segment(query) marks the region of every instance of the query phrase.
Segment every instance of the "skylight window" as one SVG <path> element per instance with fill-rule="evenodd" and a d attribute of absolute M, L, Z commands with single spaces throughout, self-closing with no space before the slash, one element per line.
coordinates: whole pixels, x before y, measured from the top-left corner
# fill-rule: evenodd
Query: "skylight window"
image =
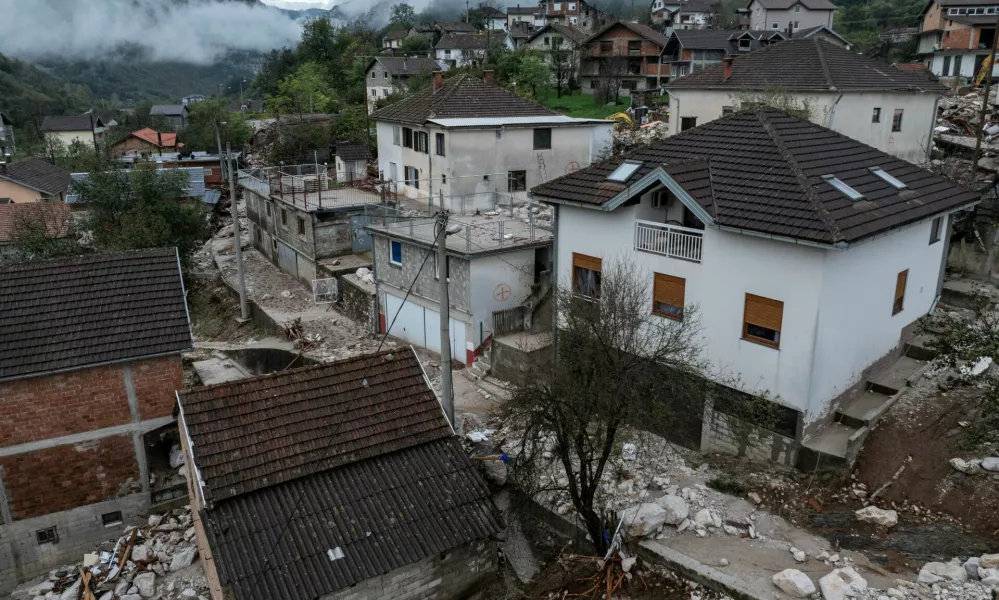
<path fill-rule="evenodd" d="M 611 181 L 624 182 L 628 180 L 642 164 L 641 162 L 631 161 L 625 161 L 618 166 L 608 177 L 607 179 Z"/>
<path fill-rule="evenodd" d="M 879 167 L 870 167 L 870 170 L 881 179 L 893 187 L 898 190 L 906 189 L 907 188 L 906 184 L 891 175 Z"/>
<path fill-rule="evenodd" d="M 864 200 L 864 196 L 860 193 L 837 178 L 832 175 L 823 175 L 822 178 L 824 180 L 830 185 L 854 201 Z"/>

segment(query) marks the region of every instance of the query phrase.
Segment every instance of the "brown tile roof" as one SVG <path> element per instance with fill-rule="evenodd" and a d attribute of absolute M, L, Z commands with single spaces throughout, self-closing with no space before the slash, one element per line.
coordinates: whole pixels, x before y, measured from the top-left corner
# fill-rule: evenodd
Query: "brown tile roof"
<path fill-rule="evenodd" d="M 0 243 L 11 242 L 22 223 L 30 223 L 42 220 L 45 224 L 47 235 L 54 237 L 65 237 L 68 233 L 71 215 L 71 209 L 67 204 L 51 202 L 13 203 L 0 205 Z"/>
<path fill-rule="evenodd" d="M 335 148 L 335 155 L 341 158 L 341 160 L 348 161 L 367 160 L 371 158 L 370 148 L 367 144 L 363 144 L 344 142 L 337 142 Z"/>
<path fill-rule="evenodd" d="M 764 89 L 777 88 L 790 91 L 909 91 L 943 93 L 948 89 L 927 72 L 902 71 L 889 64 L 861 55 L 819 38 L 785 40 L 733 59 L 731 77 L 726 80 L 723 76 L 723 64 L 697 71 L 667 84 L 666 89 Z"/>
<path fill-rule="evenodd" d="M 392 75 L 406 75 L 419 74 L 427 71 L 440 70 L 441 66 L 434 59 L 419 57 L 396 57 L 381 56 L 372 58 L 366 70 L 370 69 L 376 62 L 380 64 Z"/>
<path fill-rule="evenodd" d="M 103 126 L 99 118 L 95 119 L 92 115 L 59 116 L 48 116 L 44 117 L 41 128 L 41 132 L 87 131 L 93 131 L 94 128 Z"/>
<path fill-rule="evenodd" d="M 479 30 L 472 24 L 461 21 L 456 22 L 441 22 L 434 25 L 434 28 L 446 33 L 447 32 L 475 32 Z"/>
<path fill-rule="evenodd" d="M 84 256 L 26 263 L 0 267 L 0 357 L 0 380 L 183 351 L 193 346 L 176 248 L 169 248 Z"/>
<path fill-rule="evenodd" d="M 383 39 L 386 40 L 396 40 L 403 39 L 407 37 L 409 33 L 408 29 L 399 30 L 393 31 L 385 35 Z"/>
<path fill-rule="evenodd" d="M 430 441 L 225 500 L 202 512 L 223 589 L 231 586 L 234 600 L 314 600 L 363 581 L 498 533 L 502 527 L 491 501 L 489 489 L 454 436 Z M 342 557 L 331 561 L 330 552 L 337 549 Z"/>
<path fill-rule="evenodd" d="M 550 30 L 558 33 L 578 45 L 585 41 L 589 34 L 577 27 L 568 27 L 554 22 L 547 24 L 533 33 L 527 41 L 529 43 L 543 33 Z"/>
<path fill-rule="evenodd" d="M 70 172 L 63 168 L 52 164 L 45 160 L 37 158 L 29 158 L 7 165 L 6 172 L 0 170 L 0 179 L 4 179 L 49 195 L 55 195 L 67 191 L 70 181 Z"/>
<path fill-rule="evenodd" d="M 980 196 L 947 179 L 830 130 L 773 109 L 760 109 L 720 119 L 532 188 L 532 194 L 542 200 L 603 206 L 621 192 L 643 193 L 653 186 L 635 187 L 643 177 L 662 167 L 710 214 L 716 225 L 829 244 L 855 241 L 979 201 Z M 625 182 L 608 181 L 607 176 L 624 160 L 641 161 L 641 167 Z M 864 195 L 864 201 L 852 201 L 821 178 L 831 174 Z M 876 165 L 908 186 L 899 191 L 868 170 Z"/>
<path fill-rule="evenodd" d="M 465 73 L 445 80 L 439 90 L 427 89 L 376 111 L 370 115 L 370 119 L 420 125 L 430 118 L 519 117 L 542 116 L 552 116 L 556 114 L 545 107 L 527 100 L 496 86 L 488 84 Z"/>
<path fill-rule="evenodd" d="M 698 50 L 725 50 L 727 54 L 745 54 L 739 50 L 739 40 L 747 37 L 751 40 L 750 45 L 750 50 L 757 50 L 762 47 L 762 41 L 769 41 L 772 37 L 777 36 L 779 40 L 784 38 L 784 33 L 772 30 L 764 31 L 706 29 L 702 30 L 674 30 L 671 34 L 667 48 L 666 54 L 670 53 L 678 43 L 683 49 Z"/>
<path fill-rule="evenodd" d="M 194 459 L 203 480 L 206 500 L 216 502 L 293 480 L 453 435 L 436 397 L 427 384 L 422 368 L 412 349 L 407 348 L 295 370 L 192 390 L 180 395 L 184 418 L 193 443 Z"/>
<path fill-rule="evenodd" d="M 155 146 L 166 148 L 181 148 L 185 145 L 183 143 L 177 144 L 177 133 L 158 132 L 150 128 L 144 128 L 133 132 L 130 135 Z"/>
<path fill-rule="evenodd" d="M 640 36 L 661 46 L 665 46 L 667 39 L 662 33 L 648 26 L 642 24 L 624 20 L 619 20 L 608 23 L 584 41 L 589 42 L 598 40 L 609 30 L 619 25 L 624 26 Z"/>
<path fill-rule="evenodd" d="M 484 50 L 495 44 L 503 43 L 507 35 L 505 31 L 497 30 L 470 33 L 462 32 L 451 32 L 444 34 L 435 46 L 435 49 L 478 50 Z"/>

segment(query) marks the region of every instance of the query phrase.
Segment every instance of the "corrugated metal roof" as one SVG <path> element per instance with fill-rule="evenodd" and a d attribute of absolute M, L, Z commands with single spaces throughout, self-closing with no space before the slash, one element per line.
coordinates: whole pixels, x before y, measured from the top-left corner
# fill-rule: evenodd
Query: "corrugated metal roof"
<path fill-rule="evenodd" d="M 499 532 L 502 526 L 490 499 L 490 491 L 454 436 L 418 445 L 228 499 L 202 512 L 222 586 L 231 586 L 234 600 L 313 600 L 371 578 Z M 331 560 L 328 552 L 337 548 L 344 558 Z"/>

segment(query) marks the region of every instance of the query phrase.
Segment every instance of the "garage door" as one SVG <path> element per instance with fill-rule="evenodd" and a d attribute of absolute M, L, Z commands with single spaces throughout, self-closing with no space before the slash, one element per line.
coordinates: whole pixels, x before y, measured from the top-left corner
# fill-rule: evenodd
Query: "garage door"
<path fill-rule="evenodd" d="M 389 333 L 413 344 L 436 352 L 440 352 L 440 317 L 438 311 L 425 308 L 412 302 L 403 303 L 402 299 L 386 293 L 386 324 L 391 324 Z M 466 364 L 466 351 L 465 347 L 466 333 L 465 323 L 451 318 L 449 322 L 449 330 L 451 341 L 452 360 Z M 395 324 L 391 323 L 395 317 Z"/>

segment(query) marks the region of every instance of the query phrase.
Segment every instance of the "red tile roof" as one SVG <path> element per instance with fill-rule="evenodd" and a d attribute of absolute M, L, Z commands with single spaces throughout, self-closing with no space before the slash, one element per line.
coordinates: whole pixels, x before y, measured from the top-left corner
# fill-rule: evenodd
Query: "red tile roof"
<path fill-rule="evenodd" d="M 0 243 L 10 242 L 13 238 L 18 227 L 25 220 L 33 220 L 40 219 L 44 220 L 48 235 L 55 237 L 65 237 L 68 233 L 71 209 L 68 205 L 61 203 L 49 203 L 16 203 L 0 205 Z"/>
<path fill-rule="evenodd" d="M 182 143 L 177 145 L 177 133 L 160 133 L 150 128 L 144 128 L 131 133 L 131 135 L 153 145 L 165 148 L 183 147 Z"/>

